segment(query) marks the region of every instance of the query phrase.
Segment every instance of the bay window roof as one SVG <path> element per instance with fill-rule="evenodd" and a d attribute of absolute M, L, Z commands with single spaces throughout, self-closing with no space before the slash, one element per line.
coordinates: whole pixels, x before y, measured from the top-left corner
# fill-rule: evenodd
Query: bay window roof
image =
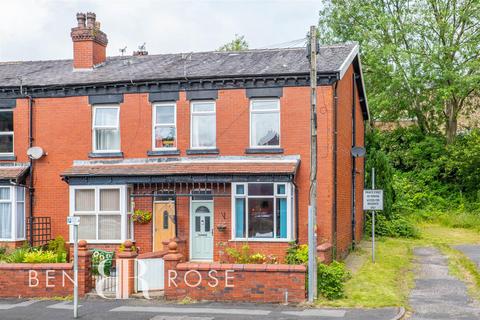
<path fill-rule="evenodd" d="M 142 159 L 75 161 L 72 166 L 61 174 L 63 178 L 69 182 L 82 180 L 98 180 L 102 178 L 105 183 L 135 183 L 163 181 L 176 182 L 189 182 L 207 178 L 206 180 L 228 182 L 235 181 L 240 177 L 255 179 L 262 177 L 277 177 L 279 181 L 289 181 L 293 179 L 300 161 L 299 156 L 267 156 L 263 157 L 251 156 L 240 157 L 228 156 L 221 156 L 217 157 L 192 158 Z"/>
<path fill-rule="evenodd" d="M 27 174 L 29 170 L 29 166 L 28 164 L 24 164 L 14 163 L 15 164 L 10 164 L 0 165 L 0 182 L 6 183 L 4 182 L 12 181 L 17 183 L 21 181 Z"/>

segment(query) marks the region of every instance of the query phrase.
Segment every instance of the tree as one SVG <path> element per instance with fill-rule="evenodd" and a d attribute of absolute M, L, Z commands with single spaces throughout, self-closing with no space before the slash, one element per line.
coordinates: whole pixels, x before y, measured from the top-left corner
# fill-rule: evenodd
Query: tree
<path fill-rule="evenodd" d="M 222 51 L 243 51 L 248 49 L 249 47 L 248 43 L 243 35 L 241 36 L 237 34 L 235 34 L 235 38 L 231 41 L 222 46 L 217 50 Z"/>
<path fill-rule="evenodd" d="M 366 86 L 372 111 L 376 117 L 385 120 L 397 120 L 403 118 L 415 118 L 422 131 L 426 133 L 438 131 L 443 127 L 447 142 L 453 142 L 457 132 L 457 119 L 462 112 L 467 112 L 467 102 L 478 93 L 480 85 L 480 0 L 328 0 L 320 13 L 319 28 L 322 42 L 357 41 L 361 46 Z"/>

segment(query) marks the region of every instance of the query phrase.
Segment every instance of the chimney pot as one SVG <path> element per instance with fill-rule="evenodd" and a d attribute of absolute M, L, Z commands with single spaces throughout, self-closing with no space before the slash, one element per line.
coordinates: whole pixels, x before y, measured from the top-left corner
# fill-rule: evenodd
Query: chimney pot
<path fill-rule="evenodd" d="M 96 14 L 92 12 L 87 12 L 86 16 L 87 22 L 87 27 L 92 28 L 95 26 L 96 16 Z"/>
<path fill-rule="evenodd" d="M 83 13 L 77 13 L 76 17 L 77 17 L 78 26 L 79 28 L 83 28 L 85 27 L 85 23 L 86 15 Z"/>
<path fill-rule="evenodd" d="M 71 28 L 71 36 L 73 43 L 73 67 L 76 69 L 90 69 L 106 61 L 106 48 L 108 41 L 106 34 L 100 30 L 100 23 L 96 21 L 96 15 L 92 11 L 87 13 L 77 13 L 77 17 L 78 27 Z M 85 24 L 85 18 L 87 23 Z"/>

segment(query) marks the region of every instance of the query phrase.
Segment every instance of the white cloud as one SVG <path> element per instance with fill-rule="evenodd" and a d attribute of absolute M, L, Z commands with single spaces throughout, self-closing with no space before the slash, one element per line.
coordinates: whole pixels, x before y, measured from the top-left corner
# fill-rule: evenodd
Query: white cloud
<path fill-rule="evenodd" d="M 236 33 L 245 36 L 251 47 L 256 48 L 301 38 L 306 35 L 309 25 L 316 24 L 321 1 L 241 1 L 235 0 L 186 1 L 123 0 L 115 1 L 53 1 L 14 0 L 1 2 L 2 16 L 0 20 L 0 61 L 71 58 L 72 52 L 70 29 L 76 25 L 76 12 L 94 11 L 109 39 L 107 51 L 108 55 L 119 55 L 119 48 L 126 46 L 129 54 L 141 43 L 146 42 L 149 53 L 165 53 L 214 50 L 232 39 Z"/>

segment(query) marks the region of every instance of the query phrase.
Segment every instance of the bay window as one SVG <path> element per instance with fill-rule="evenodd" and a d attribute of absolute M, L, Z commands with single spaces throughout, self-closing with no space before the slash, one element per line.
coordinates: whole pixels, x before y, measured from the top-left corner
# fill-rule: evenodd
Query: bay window
<path fill-rule="evenodd" d="M 25 190 L 23 187 L 9 186 L 0 186 L 0 240 L 5 241 L 10 241 L 25 240 Z"/>
<path fill-rule="evenodd" d="M 93 123 L 92 127 L 93 131 L 93 152 L 120 152 L 120 139 L 119 116 L 120 106 L 103 106 L 95 106 L 93 110 Z"/>
<path fill-rule="evenodd" d="M 163 103 L 161 104 L 155 104 L 153 107 L 153 150 L 157 150 L 172 149 L 176 148 L 176 107 L 175 103 Z"/>
<path fill-rule="evenodd" d="M 234 183 L 232 186 L 232 193 L 233 231 L 232 238 L 239 240 L 274 240 L 287 241 L 292 239 L 293 235 L 292 229 L 293 221 L 293 189 L 289 183 Z"/>
<path fill-rule="evenodd" d="M 275 148 L 280 147 L 280 101 L 277 99 L 254 99 L 250 101 L 250 147 L 255 148 Z"/>
<path fill-rule="evenodd" d="M 13 110 L 0 110 L 0 155 L 13 155 L 14 149 L 14 139 L 13 116 Z"/>
<path fill-rule="evenodd" d="M 216 122 L 215 101 L 196 101 L 191 103 L 191 149 L 212 149 L 216 147 Z"/>
<path fill-rule="evenodd" d="M 117 243 L 130 238 L 131 227 L 129 225 L 129 210 L 130 206 L 129 202 L 127 186 L 122 185 L 120 186 L 73 186 L 70 189 L 70 197 L 71 201 L 70 208 L 70 215 L 76 216 L 80 217 L 80 221 L 78 238 L 96 243 Z"/>

